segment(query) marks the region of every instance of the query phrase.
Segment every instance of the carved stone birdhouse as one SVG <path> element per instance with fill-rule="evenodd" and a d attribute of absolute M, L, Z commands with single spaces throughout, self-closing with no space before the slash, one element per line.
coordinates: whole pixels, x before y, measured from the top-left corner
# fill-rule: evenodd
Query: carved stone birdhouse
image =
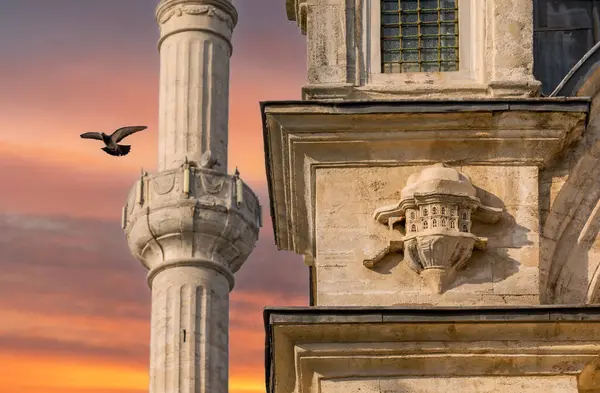
<path fill-rule="evenodd" d="M 503 213 L 503 209 L 482 205 L 479 199 L 469 177 L 443 164 L 436 164 L 408 177 L 406 186 L 401 192 L 401 199 L 398 203 L 376 209 L 374 217 L 379 223 L 388 225 L 390 231 L 404 231 L 404 236 L 399 240 L 390 241 L 390 245 L 371 258 L 363 260 L 366 267 L 372 267 L 386 255 L 404 249 L 404 259 L 410 268 L 421 275 L 430 289 L 436 293 L 442 293 L 454 280 L 456 272 L 466 265 L 470 258 L 474 249 L 484 250 L 488 239 L 479 237 L 471 233 L 471 224 L 473 219 L 488 223 L 496 223 Z"/>

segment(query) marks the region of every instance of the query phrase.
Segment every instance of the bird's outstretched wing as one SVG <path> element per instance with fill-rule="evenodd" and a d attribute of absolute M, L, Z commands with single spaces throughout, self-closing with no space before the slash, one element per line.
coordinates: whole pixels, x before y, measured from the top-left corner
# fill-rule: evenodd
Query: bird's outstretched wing
<path fill-rule="evenodd" d="M 81 138 L 86 139 L 91 139 L 102 140 L 102 138 L 101 133 L 93 132 L 88 132 L 80 135 Z"/>
<path fill-rule="evenodd" d="M 116 143 L 117 143 L 126 137 L 132 134 L 146 129 L 148 127 L 144 126 L 130 126 L 126 127 L 123 127 L 116 130 L 111 136 L 112 140 Z"/>

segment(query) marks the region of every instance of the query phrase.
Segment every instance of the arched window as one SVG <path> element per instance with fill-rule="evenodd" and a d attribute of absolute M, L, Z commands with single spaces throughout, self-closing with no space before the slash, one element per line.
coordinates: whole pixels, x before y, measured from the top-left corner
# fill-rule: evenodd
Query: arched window
<path fill-rule="evenodd" d="M 442 219 L 441 221 L 441 225 L 442 227 L 446 227 L 447 225 L 447 223 L 445 219 Z"/>
<path fill-rule="evenodd" d="M 435 218 L 432 222 L 432 227 L 435 228 L 437 227 L 437 221 Z"/>
<path fill-rule="evenodd" d="M 467 212 L 463 212 L 462 214 L 462 218 L 463 220 L 467 220 Z"/>
<path fill-rule="evenodd" d="M 411 220 L 412 219 L 415 219 L 416 217 L 416 215 L 414 211 L 412 211 L 410 215 Z"/>
<path fill-rule="evenodd" d="M 463 225 L 462 230 L 462 232 L 468 232 L 468 227 L 467 225 Z"/>
<path fill-rule="evenodd" d="M 413 223 L 410 228 L 411 232 L 416 232 L 416 227 Z"/>
<path fill-rule="evenodd" d="M 432 214 L 435 215 L 437 214 L 437 207 L 434 206 L 432 209 Z"/>
<path fill-rule="evenodd" d="M 423 229 L 428 229 L 428 223 L 429 222 L 425 221 L 423 223 Z"/>
<path fill-rule="evenodd" d="M 424 216 L 428 216 L 428 209 L 426 208 L 423 209 L 423 214 Z"/>
<path fill-rule="evenodd" d="M 455 222 L 456 221 L 452 220 L 450 222 L 450 228 L 453 229 L 455 228 Z"/>
<path fill-rule="evenodd" d="M 441 208 L 441 213 L 442 215 L 446 215 L 446 208 L 444 207 Z"/>

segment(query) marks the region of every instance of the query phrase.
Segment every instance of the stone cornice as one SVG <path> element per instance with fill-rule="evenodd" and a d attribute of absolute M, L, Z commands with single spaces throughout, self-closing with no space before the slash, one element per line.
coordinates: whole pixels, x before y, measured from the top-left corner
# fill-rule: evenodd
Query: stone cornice
<path fill-rule="evenodd" d="M 598 351 L 599 347 L 595 333 L 600 325 L 600 307 L 583 307 L 541 306 L 525 308 L 507 307 L 450 308 L 440 307 L 433 308 L 421 307 L 404 308 L 386 307 L 326 307 L 266 309 L 263 314 L 267 337 L 265 351 L 267 372 L 266 383 L 268 393 L 296 391 L 308 392 L 308 387 L 328 378 L 349 379 L 359 375 L 366 380 L 379 380 L 385 377 L 405 377 L 432 378 L 481 376 L 503 378 L 518 376 L 525 378 L 548 375 L 576 376 L 583 370 L 594 371 L 586 366 L 599 364 Z M 502 366 L 508 363 L 515 367 L 510 370 Z M 597 380 L 589 386 L 598 387 Z"/>
<path fill-rule="evenodd" d="M 233 29 L 237 23 L 238 16 L 235 7 L 230 2 L 223 0 L 163 0 L 158 6 L 156 10 L 156 16 L 157 22 L 161 25 L 167 22 L 173 17 L 178 17 L 185 14 L 190 15 L 201 15 L 206 14 L 207 16 L 214 17 L 226 23 L 230 29 Z"/>
<path fill-rule="evenodd" d="M 276 244 L 279 248 L 307 255 L 314 255 L 316 170 L 323 168 L 365 167 L 371 166 L 386 167 L 426 165 L 442 162 L 452 165 L 525 165 L 542 167 L 572 141 L 580 136 L 585 128 L 589 109 L 589 99 L 523 99 L 518 100 L 393 101 L 385 102 L 346 101 L 342 102 L 324 101 L 269 102 L 261 104 L 263 120 L 267 173 Z M 458 143 L 469 143 L 469 149 L 448 149 Z M 420 150 L 417 145 L 426 147 Z"/>

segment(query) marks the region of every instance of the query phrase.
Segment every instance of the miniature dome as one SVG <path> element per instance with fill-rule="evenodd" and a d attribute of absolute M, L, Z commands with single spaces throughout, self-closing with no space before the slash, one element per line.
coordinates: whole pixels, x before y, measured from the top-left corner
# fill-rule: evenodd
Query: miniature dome
<path fill-rule="evenodd" d="M 401 191 L 401 199 L 412 198 L 415 194 L 424 194 L 431 193 L 442 194 L 463 195 L 472 197 L 476 197 L 476 191 L 471 182 L 470 178 L 454 169 L 448 167 L 443 164 L 436 164 L 426 168 L 419 172 L 409 176 L 406 187 Z"/>

